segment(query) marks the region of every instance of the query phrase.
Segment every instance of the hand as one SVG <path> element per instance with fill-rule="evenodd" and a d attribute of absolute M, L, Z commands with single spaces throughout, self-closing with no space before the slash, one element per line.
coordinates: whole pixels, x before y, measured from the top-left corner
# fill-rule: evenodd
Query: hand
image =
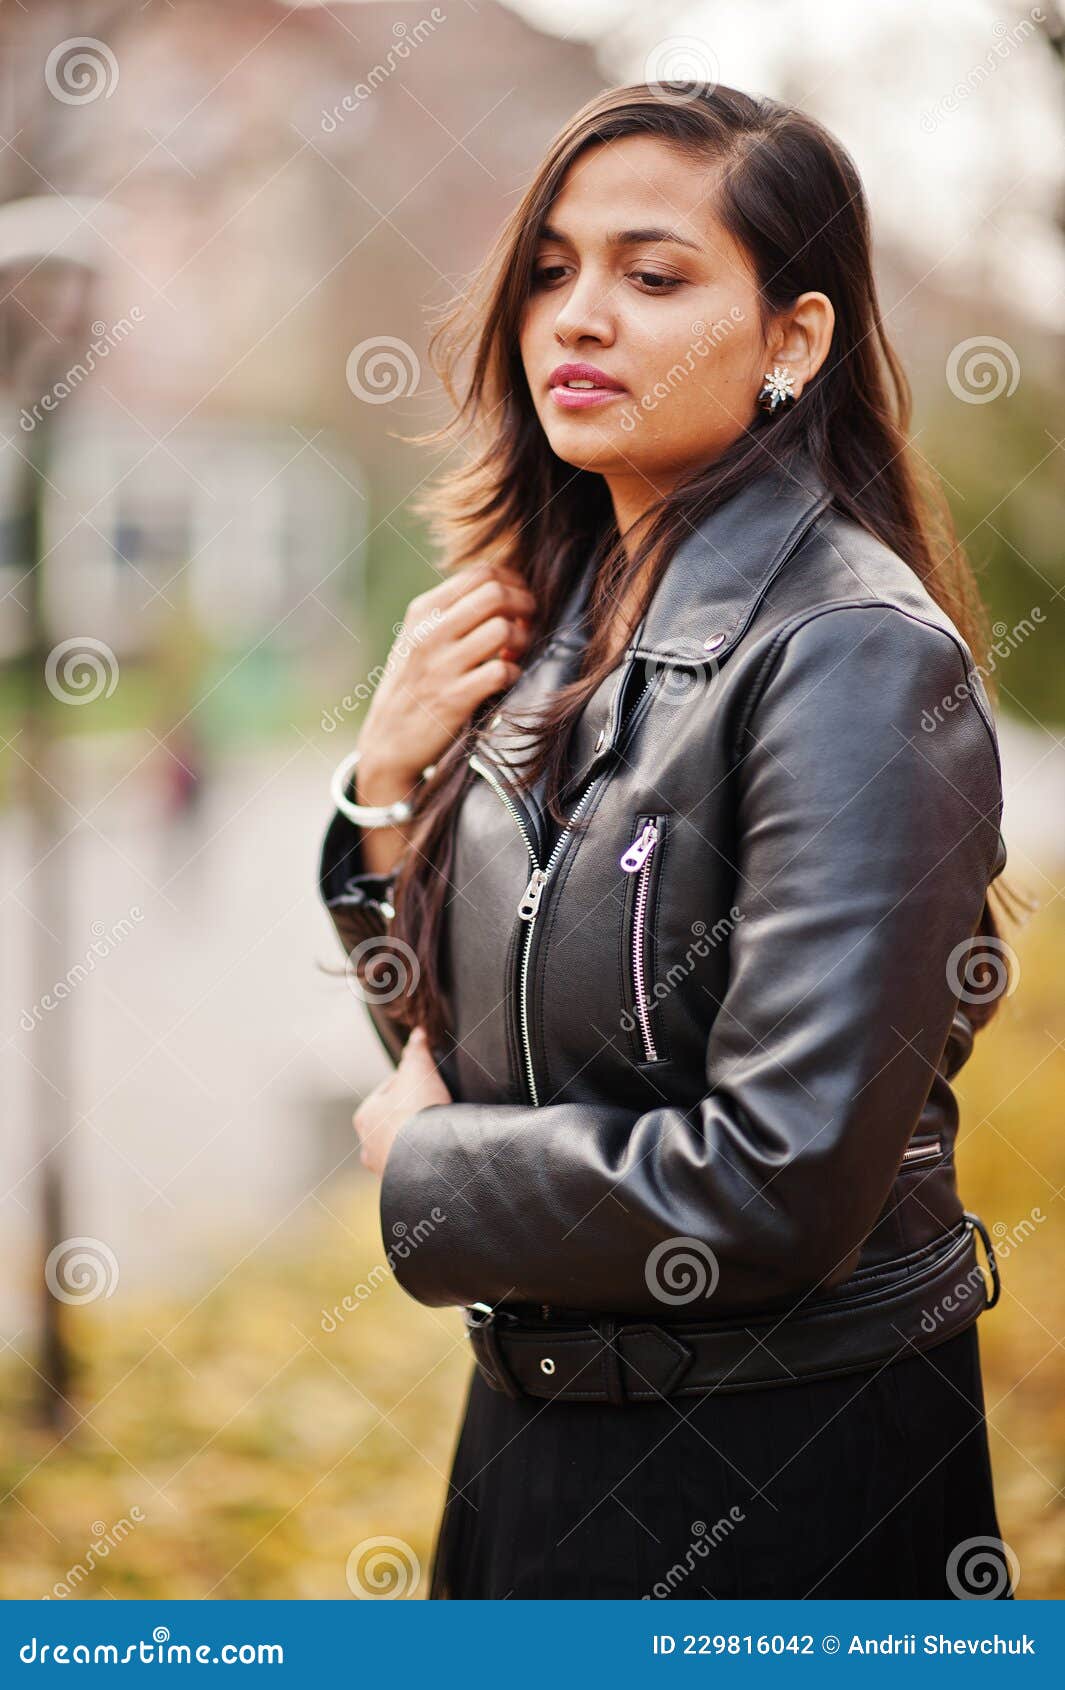
<path fill-rule="evenodd" d="M 362 754 L 357 781 L 360 802 L 384 805 L 408 794 L 424 767 L 437 762 L 485 699 L 512 685 L 521 672 L 519 660 L 532 642 L 537 603 L 518 572 L 507 564 L 481 562 L 463 567 L 429 591 L 411 600 L 358 737 Z"/>
<path fill-rule="evenodd" d="M 419 1025 L 409 1035 L 397 1066 L 362 1103 L 353 1115 L 353 1125 L 361 1143 L 360 1159 L 371 1171 L 382 1175 L 393 1141 L 407 1119 L 420 1108 L 431 1104 L 452 1102 L 452 1097 L 440 1076 L 423 1028 Z"/>

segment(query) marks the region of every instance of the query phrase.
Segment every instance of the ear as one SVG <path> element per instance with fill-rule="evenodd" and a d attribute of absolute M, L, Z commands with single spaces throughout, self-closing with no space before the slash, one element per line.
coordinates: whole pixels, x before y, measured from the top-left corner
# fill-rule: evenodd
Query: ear
<path fill-rule="evenodd" d="M 827 356 L 831 343 L 835 320 L 834 308 L 826 294 L 810 291 L 799 296 L 790 308 L 779 316 L 769 342 L 770 354 L 773 360 L 787 366 L 794 375 L 796 397 L 801 392 L 804 385 L 813 379 Z"/>

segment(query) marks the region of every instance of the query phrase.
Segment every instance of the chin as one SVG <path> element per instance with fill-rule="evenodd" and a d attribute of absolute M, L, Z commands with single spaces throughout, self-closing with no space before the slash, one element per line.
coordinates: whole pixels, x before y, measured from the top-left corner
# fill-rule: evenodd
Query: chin
<path fill-rule="evenodd" d="M 642 468 L 639 463 L 625 449 L 625 441 L 616 444 L 600 435 L 592 436 L 590 429 L 582 433 L 576 430 L 553 428 L 547 435 L 548 442 L 555 455 L 575 469 L 604 474 Z"/>

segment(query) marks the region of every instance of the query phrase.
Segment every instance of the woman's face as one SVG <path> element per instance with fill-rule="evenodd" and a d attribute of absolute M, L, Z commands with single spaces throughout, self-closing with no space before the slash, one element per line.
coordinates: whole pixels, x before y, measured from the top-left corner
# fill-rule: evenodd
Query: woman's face
<path fill-rule="evenodd" d="M 681 475 L 716 458 L 754 420 L 757 395 L 774 354 L 801 378 L 813 374 L 810 338 L 787 323 L 774 327 L 769 346 L 763 338 L 755 279 L 743 251 L 721 225 L 712 208 L 718 173 L 652 136 L 634 136 L 592 147 L 571 166 L 547 217 L 535 262 L 532 293 L 523 316 L 520 340 L 523 365 L 539 418 L 553 451 L 568 464 L 605 475 L 616 494 L 624 482 L 642 484 L 647 497 L 667 491 Z M 803 295 L 803 301 L 825 301 L 824 295 Z M 567 377 L 594 385 L 567 386 Z"/>

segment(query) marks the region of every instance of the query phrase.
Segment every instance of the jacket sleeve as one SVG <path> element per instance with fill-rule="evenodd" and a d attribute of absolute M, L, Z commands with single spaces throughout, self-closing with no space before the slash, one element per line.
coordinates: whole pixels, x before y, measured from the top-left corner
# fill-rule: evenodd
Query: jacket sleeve
<path fill-rule="evenodd" d="M 690 1108 L 663 1106 L 638 1114 L 619 1101 L 527 1106 L 459 1103 L 424 1106 L 398 1133 L 381 1184 L 384 1236 L 412 1230 L 437 1204 L 448 1216 L 396 1269 L 403 1288 L 426 1304 L 525 1302 L 609 1312 L 661 1312 L 670 1250 L 692 1239 L 713 1283 L 713 1316 L 788 1300 L 847 1279 L 887 1197 L 944 1050 L 960 991 L 959 956 L 979 924 L 988 882 L 1002 866 L 999 756 L 982 688 L 963 644 L 948 631 L 890 605 L 856 605 L 815 612 L 781 641 L 736 729 L 737 908 L 726 991 L 707 1036 L 704 1097 Z"/>
<path fill-rule="evenodd" d="M 402 989 L 403 957 L 391 965 L 384 960 L 392 913 L 391 899 L 395 874 L 379 875 L 366 872 L 362 852 L 363 829 L 337 808 L 327 827 L 319 858 L 319 893 L 327 909 L 348 962 L 349 974 L 357 983 L 357 989 L 384 1050 L 393 1063 L 397 1065 L 409 1030 L 398 1025 L 384 1010 L 397 985 Z M 375 967 L 374 975 L 367 978 L 367 965 Z"/>

